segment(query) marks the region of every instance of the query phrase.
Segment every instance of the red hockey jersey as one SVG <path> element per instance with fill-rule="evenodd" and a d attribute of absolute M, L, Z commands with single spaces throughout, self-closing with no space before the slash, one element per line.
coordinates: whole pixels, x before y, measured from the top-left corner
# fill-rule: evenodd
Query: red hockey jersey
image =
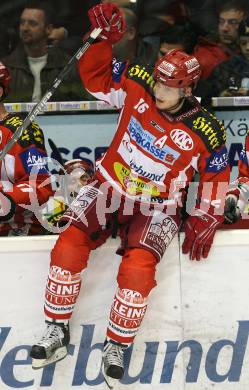
<path fill-rule="evenodd" d="M 229 172 L 227 151 L 225 145 L 226 137 L 224 127 L 216 118 L 199 105 L 195 98 L 190 99 L 186 102 L 182 111 L 173 116 L 160 111 L 156 108 L 153 91 L 154 81 L 151 71 L 138 64 L 128 65 L 112 59 L 112 48 L 109 42 L 102 41 L 92 45 L 82 57 L 79 62 L 79 72 L 84 85 L 92 95 L 120 109 L 120 113 L 116 133 L 106 154 L 97 167 L 97 175 L 103 181 L 109 181 L 113 187 L 126 196 L 141 201 L 167 202 L 174 201 L 193 178 L 194 171 L 198 172 L 200 176 L 199 192 L 205 182 L 213 182 L 214 186 L 211 192 L 209 202 L 221 202 L 216 197 L 216 190 L 219 182 L 229 183 Z"/>
<path fill-rule="evenodd" d="M 43 133 L 38 124 L 32 122 L 29 127 L 25 130 L 20 138 L 11 148 L 2 161 L 0 161 L 0 190 L 10 196 L 16 204 L 16 210 L 14 216 L 8 222 L 0 222 L 0 235 L 20 235 L 35 234 L 42 231 L 42 227 L 36 218 L 33 212 L 20 206 L 21 205 L 30 205 L 30 195 L 35 194 L 39 205 L 44 204 L 52 193 L 50 181 L 50 176 L 45 159 L 48 156 L 45 149 Z M 2 121 L 0 121 L 0 147 L 4 147 L 10 139 L 15 130 L 23 123 L 23 119 L 17 114 L 10 114 Z M 35 173 L 36 179 L 32 180 L 30 175 L 31 171 Z"/>

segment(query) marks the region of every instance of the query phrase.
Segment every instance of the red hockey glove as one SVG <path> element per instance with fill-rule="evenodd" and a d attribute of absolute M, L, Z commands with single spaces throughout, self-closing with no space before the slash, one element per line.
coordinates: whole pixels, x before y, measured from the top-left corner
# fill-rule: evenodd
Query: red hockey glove
<path fill-rule="evenodd" d="M 101 27 L 103 30 L 99 36 L 102 40 L 109 40 L 113 44 L 119 41 L 122 37 L 125 31 L 126 24 L 121 12 L 118 7 L 114 4 L 110 3 L 106 3 L 102 4 L 99 4 L 93 7 L 88 11 L 88 15 L 90 20 L 92 29 Z"/>
<path fill-rule="evenodd" d="M 5 194 L 0 191 L 0 222 L 2 222 L 7 221 L 11 219 L 15 212 L 16 206 L 15 208 L 15 203 L 9 195 Z"/>
<path fill-rule="evenodd" d="M 184 227 L 185 235 L 185 239 L 182 246 L 182 250 L 184 254 L 189 253 L 190 260 L 200 260 L 203 256 L 203 258 L 207 258 L 214 238 L 215 232 L 219 225 L 223 222 L 224 218 L 223 216 L 216 215 L 212 215 L 204 212 L 200 210 L 196 210 L 194 215 L 189 216 L 186 221 Z"/>

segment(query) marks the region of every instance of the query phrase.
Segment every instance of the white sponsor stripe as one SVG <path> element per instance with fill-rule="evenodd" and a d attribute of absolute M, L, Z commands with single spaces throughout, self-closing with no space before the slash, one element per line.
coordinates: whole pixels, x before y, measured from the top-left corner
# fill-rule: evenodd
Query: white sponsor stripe
<path fill-rule="evenodd" d="M 63 313 L 71 313 L 74 309 L 75 304 L 70 306 L 56 306 L 49 304 L 46 301 L 44 305 L 47 311 L 53 313 L 58 314 Z"/>
<path fill-rule="evenodd" d="M 139 326 L 135 328 L 133 326 L 132 330 L 131 328 L 125 328 L 120 326 L 113 322 L 114 321 L 109 320 L 109 327 L 111 328 L 112 332 L 118 335 L 123 336 L 132 336 L 136 335 L 140 327 L 140 323 Z"/>
<path fill-rule="evenodd" d="M 166 174 L 172 169 L 148 157 L 142 152 L 140 151 L 134 143 L 132 143 L 128 133 L 125 133 L 121 142 L 118 149 L 118 152 L 128 166 L 130 166 L 131 162 L 138 165 L 138 166 L 142 166 L 143 171 L 149 173 L 160 176 L 162 176 L 160 182 L 157 183 L 162 186 L 166 175 Z M 151 167 L 153 167 L 153 172 L 151 172 Z M 138 176 L 143 177 L 143 176 L 138 173 Z M 134 173 L 137 172 L 133 169 Z"/>
<path fill-rule="evenodd" d="M 102 100 L 109 103 L 110 105 L 120 109 L 121 108 L 123 107 L 126 96 L 127 95 L 125 91 L 121 89 L 122 88 L 116 90 L 113 88 L 112 87 L 109 93 L 97 92 L 93 92 L 89 90 L 87 91 L 90 93 L 95 97 L 100 100 Z"/>

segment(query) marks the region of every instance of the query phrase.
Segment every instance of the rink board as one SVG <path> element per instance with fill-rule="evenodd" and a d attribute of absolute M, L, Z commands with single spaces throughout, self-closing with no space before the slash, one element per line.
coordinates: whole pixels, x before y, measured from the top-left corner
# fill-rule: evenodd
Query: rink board
<path fill-rule="evenodd" d="M 249 269 L 249 230 L 237 231 L 219 231 L 208 261 L 192 262 L 180 253 L 177 238 L 172 244 L 157 270 L 157 286 L 151 294 L 149 308 L 131 354 L 126 357 L 127 373 L 122 383 L 118 384 L 117 389 L 135 389 L 204 390 L 209 389 L 244 390 L 249 388 L 249 355 L 248 346 L 249 324 L 249 285 L 248 281 Z M 68 357 L 62 361 L 45 369 L 36 371 L 32 370 L 28 352 L 43 330 L 43 295 L 49 261 L 49 252 L 56 240 L 56 236 L 44 237 L 0 238 L 1 285 L 0 356 L 0 390 L 13 388 L 62 390 L 86 388 L 106 389 L 100 369 L 102 343 L 104 338 L 110 304 L 116 287 L 115 278 L 120 260 L 119 256 L 114 254 L 118 243 L 112 239 L 92 254 L 88 269 L 84 274 L 81 294 L 77 304 L 77 309 L 71 323 L 71 341 Z"/>
<path fill-rule="evenodd" d="M 99 158 L 100 158 L 107 149 L 114 135 L 118 117 L 116 113 L 99 113 L 91 114 L 46 115 L 37 117 L 38 122 L 44 131 L 45 139 L 51 138 L 54 142 L 59 150 L 63 159 L 66 160 L 78 158 L 85 158 L 90 160 L 94 163 Z M 223 122 L 226 129 L 227 137 L 227 147 L 232 170 L 231 175 L 231 180 L 234 180 L 237 176 L 238 171 L 237 166 L 240 152 L 244 144 L 246 134 L 249 127 L 248 110 L 244 108 L 238 111 L 217 111 L 215 115 Z M 51 150 L 50 146 L 46 144 L 49 156 L 56 159 L 56 155 Z"/>
<path fill-rule="evenodd" d="M 80 101 L 75 102 L 47 102 L 45 106 L 45 115 L 39 115 L 36 119 L 43 129 L 45 136 L 45 140 L 50 137 L 54 141 L 62 156 L 66 160 L 73 158 L 86 158 L 94 162 L 106 151 L 113 137 L 115 131 L 118 115 L 112 107 L 102 101 Z M 239 155 L 244 143 L 246 134 L 249 127 L 248 106 L 248 97 L 242 97 L 220 98 L 213 98 L 214 107 L 217 118 L 223 122 L 227 135 L 227 145 L 230 163 L 232 170 L 231 177 L 233 181 L 237 176 L 237 167 Z M 6 103 L 6 109 L 10 112 L 27 112 L 34 108 L 35 103 Z M 47 143 L 47 150 L 50 157 L 56 158 L 56 154 L 51 149 Z"/>

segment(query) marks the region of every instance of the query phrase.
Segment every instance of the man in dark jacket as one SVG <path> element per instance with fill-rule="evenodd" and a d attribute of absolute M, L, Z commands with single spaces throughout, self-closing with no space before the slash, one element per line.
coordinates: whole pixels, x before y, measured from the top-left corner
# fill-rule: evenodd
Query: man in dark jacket
<path fill-rule="evenodd" d="M 241 21 L 246 17 L 247 9 L 243 0 L 229 0 L 221 3 L 218 9 L 218 27 L 217 36 L 199 37 L 199 41 L 195 48 L 193 53 L 201 65 L 202 71 L 202 79 L 207 79 L 211 74 L 215 67 L 221 63 L 228 60 L 241 51 L 237 43 L 238 37 L 238 27 Z"/>
<path fill-rule="evenodd" d="M 52 13 L 49 4 L 37 1 L 33 1 L 28 3 L 22 12 L 20 18 L 19 33 L 21 41 L 19 46 L 7 57 L 1 61 L 9 68 L 12 77 L 12 81 L 10 87 L 10 93 L 6 101 L 11 102 L 23 102 L 32 101 L 36 102 L 40 100 L 59 73 L 68 62 L 70 58 L 67 54 L 57 47 L 48 47 L 48 37 L 52 30 L 53 26 L 51 17 Z M 70 73 L 54 94 L 51 100 L 55 101 L 86 100 L 88 95 L 83 89 L 75 67 Z"/>
<path fill-rule="evenodd" d="M 241 51 L 241 55 L 236 55 L 229 60 L 222 63 L 215 68 L 208 80 L 208 82 L 210 89 L 210 96 L 242 96 L 240 95 L 249 96 L 249 18 L 244 21 L 242 21 L 239 27 L 239 43 Z"/>

